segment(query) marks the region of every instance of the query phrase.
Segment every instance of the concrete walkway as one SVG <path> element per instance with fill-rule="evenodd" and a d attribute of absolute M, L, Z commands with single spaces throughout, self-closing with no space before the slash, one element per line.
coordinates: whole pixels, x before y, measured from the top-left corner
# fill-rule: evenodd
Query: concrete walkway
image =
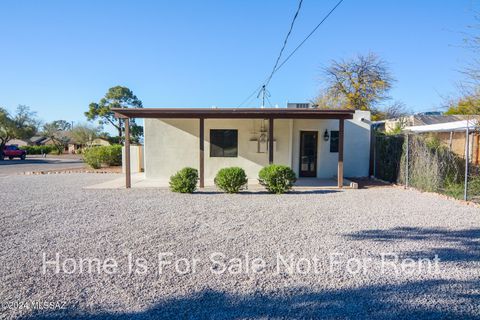
<path fill-rule="evenodd" d="M 333 189 L 338 187 L 336 179 L 299 178 L 295 184 L 294 189 L 299 190 Z M 153 188 L 169 188 L 169 180 L 165 179 L 146 179 L 144 173 L 136 173 L 131 175 L 131 187 L 136 189 Z M 125 176 L 123 175 L 119 178 L 91 186 L 85 187 L 85 189 L 125 189 Z M 261 191 L 265 190 L 264 187 L 259 184 L 257 179 L 249 179 L 248 184 L 248 190 L 253 191 Z M 208 190 L 216 189 L 213 179 L 205 179 L 205 189 Z M 354 189 L 358 188 L 357 184 L 346 179 L 344 179 L 344 187 Z"/>

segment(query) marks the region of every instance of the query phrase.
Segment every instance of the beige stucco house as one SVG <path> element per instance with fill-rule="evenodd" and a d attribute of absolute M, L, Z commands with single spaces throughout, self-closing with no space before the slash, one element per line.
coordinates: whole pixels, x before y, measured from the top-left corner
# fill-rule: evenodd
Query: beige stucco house
<path fill-rule="evenodd" d="M 225 167 L 236 166 L 243 168 L 250 179 L 256 179 L 261 168 L 271 163 L 281 164 L 289 166 L 295 171 L 298 177 L 313 178 L 338 178 L 338 186 L 343 186 L 343 177 L 368 177 L 370 149 L 370 112 L 344 110 L 294 109 L 290 108 L 224 109 L 201 108 L 189 109 L 145 109 L 115 109 L 116 116 L 129 121 L 130 118 L 144 118 L 144 166 L 146 179 L 167 179 L 176 172 L 185 167 L 198 168 L 200 175 L 200 186 L 204 186 L 205 180 L 213 180 L 218 170 Z M 126 157 L 130 158 L 128 140 L 126 146 Z M 127 168 L 127 187 L 130 172 L 132 168 Z"/>

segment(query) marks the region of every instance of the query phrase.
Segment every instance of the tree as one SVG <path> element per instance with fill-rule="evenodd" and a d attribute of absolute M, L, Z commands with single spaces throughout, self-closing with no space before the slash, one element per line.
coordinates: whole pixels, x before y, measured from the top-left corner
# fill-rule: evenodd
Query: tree
<path fill-rule="evenodd" d="M 85 146 L 91 145 L 94 139 L 95 140 L 98 136 L 99 138 L 99 128 L 86 124 L 79 124 L 74 127 L 70 132 L 70 137 L 78 144 Z"/>
<path fill-rule="evenodd" d="M 65 120 L 56 120 L 52 122 L 54 126 L 56 126 L 59 130 L 64 131 L 68 131 L 72 129 L 72 124 L 69 122 Z"/>
<path fill-rule="evenodd" d="M 452 115 L 456 114 L 465 115 L 476 115 L 480 114 L 480 93 L 478 88 L 475 93 L 465 96 L 455 101 L 449 102 L 449 107 L 445 114 Z"/>
<path fill-rule="evenodd" d="M 98 120 L 100 125 L 109 124 L 113 126 L 117 131 L 121 141 L 123 134 L 122 119 L 116 119 L 112 110 L 112 108 L 128 108 L 133 107 L 138 108 L 142 108 L 142 102 L 135 96 L 131 90 L 126 87 L 120 86 L 116 86 L 109 89 L 104 98 L 103 98 L 97 103 L 90 103 L 89 108 L 85 115 L 89 121 Z M 143 128 L 135 123 L 134 118 L 130 122 L 130 130 L 133 140 L 138 139 L 143 133 Z"/>
<path fill-rule="evenodd" d="M 466 37 L 463 41 L 464 43 L 464 47 L 471 51 L 473 54 L 473 58 L 468 64 L 461 72 L 468 78 L 464 82 L 463 86 L 473 87 L 476 92 L 480 83 L 480 59 L 477 58 L 480 51 L 480 36 L 478 32 L 479 28 L 479 23 L 467 27 L 470 31 L 465 33 Z M 477 22 L 480 22 L 480 16 L 476 13 L 474 17 Z"/>
<path fill-rule="evenodd" d="M 53 121 L 49 123 L 44 124 L 42 131 L 42 135 L 47 138 L 49 138 L 57 150 L 59 154 L 62 153 L 64 149 L 68 144 L 70 140 L 64 129 L 62 120 L 56 120 L 58 121 Z"/>
<path fill-rule="evenodd" d="M 27 140 L 37 133 L 39 124 L 35 112 L 31 112 L 28 106 L 19 105 L 16 110 L 15 114 L 12 117 L 4 108 L 0 108 L 0 159 L 3 159 L 3 149 L 8 142 L 13 139 L 20 139 Z"/>
<path fill-rule="evenodd" d="M 320 109 L 342 109 L 346 108 L 347 103 L 345 97 L 343 96 L 335 96 L 332 94 L 327 90 L 322 90 L 316 98 L 316 99 L 312 101 L 315 106 Z"/>
<path fill-rule="evenodd" d="M 477 58 L 480 51 L 480 36 L 478 32 L 479 28 L 479 24 L 476 24 L 468 27 L 470 31 L 465 33 L 466 35 L 464 42 L 464 47 L 471 51 L 473 57 L 467 65 L 461 70 L 462 74 L 466 76 L 459 84 L 459 88 L 461 93 L 461 97 L 453 100 L 447 101 L 449 107 L 445 114 L 453 115 L 454 114 L 469 115 L 480 114 L 480 59 Z M 480 22 L 480 17 L 477 13 L 474 18 L 478 22 Z"/>
<path fill-rule="evenodd" d="M 317 100 L 318 103 L 321 108 L 322 101 L 325 101 L 325 95 L 332 101 L 336 101 L 340 107 L 357 110 L 372 110 L 380 102 L 389 98 L 388 93 L 392 86 L 393 79 L 385 62 L 373 53 L 366 56 L 358 55 L 355 59 L 336 61 L 332 61 L 331 65 L 323 70 L 327 81 L 327 86 Z"/>
<path fill-rule="evenodd" d="M 374 108 L 371 110 L 372 116 L 372 120 L 376 121 L 390 119 L 396 119 L 405 117 L 413 113 L 409 110 L 407 108 L 403 102 L 395 101 L 395 102 L 383 108 Z"/>

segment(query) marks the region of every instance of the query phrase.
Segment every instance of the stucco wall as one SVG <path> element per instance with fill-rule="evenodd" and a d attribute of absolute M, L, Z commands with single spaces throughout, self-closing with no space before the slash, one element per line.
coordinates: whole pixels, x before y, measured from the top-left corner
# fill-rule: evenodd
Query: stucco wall
<path fill-rule="evenodd" d="M 131 173 L 136 173 L 144 171 L 144 157 L 143 153 L 144 149 L 143 146 L 139 145 L 131 145 L 130 148 L 130 167 Z M 122 171 L 124 174 L 126 170 L 125 165 L 126 164 L 125 157 L 125 147 L 122 147 Z"/>
<path fill-rule="evenodd" d="M 188 166 L 199 169 L 199 119 L 145 119 L 145 131 L 144 135 L 145 149 L 145 170 L 147 178 L 168 178 L 181 168 Z M 249 141 L 252 137 L 257 136 L 260 128 L 260 120 L 244 119 L 205 119 L 205 179 L 213 179 L 220 168 L 235 166 L 242 167 L 246 172 L 248 177 L 255 178 L 262 167 L 268 164 L 268 153 L 258 153 L 249 151 Z M 234 158 L 224 157 L 210 157 L 210 129 L 238 129 L 238 157 Z M 276 120 L 274 126 L 276 146 L 274 157 L 276 163 L 290 165 L 290 120 Z M 268 128 L 268 121 L 264 121 L 266 128 Z"/>
<path fill-rule="evenodd" d="M 258 133 L 260 126 L 260 120 L 236 119 L 206 119 L 205 124 L 205 178 L 214 178 L 218 170 L 225 167 L 238 166 L 243 168 L 249 178 L 256 178 L 260 169 L 268 164 L 268 153 L 257 153 L 249 151 L 249 141 L 253 136 L 258 137 Z M 214 157 L 210 157 L 210 129 L 238 129 L 238 157 L 234 158 Z M 290 165 L 289 138 L 290 133 L 289 120 L 276 120 L 274 124 L 274 139 L 276 142 L 276 149 L 274 152 L 275 163 L 287 165 Z M 268 121 L 265 121 L 265 127 L 268 128 Z M 255 135 L 254 130 L 257 132 Z"/>
<path fill-rule="evenodd" d="M 144 146 L 145 172 L 146 178 L 168 178 L 177 171 L 185 167 L 192 167 L 198 169 L 199 149 L 198 133 L 199 131 L 199 121 L 195 119 L 170 119 L 166 120 L 154 119 L 145 119 L 144 124 Z"/>
<path fill-rule="evenodd" d="M 187 166 L 199 169 L 199 119 L 145 119 L 145 139 L 145 170 L 147 178 L 167 179 L 178 170 Z M 249 178 L 256 178 L 260 169 L 268 164 L 268 153 L 260 153 L 252 152 L 248 140 L 259 135 L 261 120 L 243 119 L 205 119 L 205 179 L 213 179 L 218 170 L 224 167 L 235 166 L 243 167 Z M 299 165 L 300 130 L 318 131 L 319 140 L 318 149 L 317 177 L 324 178 L 336 177 L 338 153 L 330 153 L 330 143 L 323 140 L 324 131 L 338 130 L 338 120 L 297 120 L 277 119 L 274 123 L 274 136 L 276 143 L 274 158 L 275 163 L 291 166 L 298 175 Z M 370 134 L 369 125 L 360 121 L 361 118 L 370 119 L 369 113 L 361 113 L 357 112 L 354 119 L 345 122 L 345 139 L 344 172 L 346 177 L 368 176 Z M 210 157 L 210 129 L 238 129 L 238 157 L 230 158 Z M 265 128 L 268 128 L 268 121 L 265 121 Z"/>
<path fill-rule="evenodd" d="M 360 119 L 370 120 L 370 113 L 358 111 L 354 114 L 354 119 L 345 121 L 344 144 L 344 177 L 361 177 L 368 176 L 370 144 L 370 126 Z M 299 173 L 300 131 L 318 131 L 317 174 L 317 178 L 331 178 L 337 176 L 338 153 L 334 153 L 330 152 L 330 140 L 325 142 L 323 137 L 326 129 L 330 135 L 332 130 L 337 131 L 339 128 L 339 120 L 308 120 L 298 119 L 293 121 L 293 148 L 292 167 L 298 176 Z"/>
<path fill-rule="evenodd" d="M 356 111 L 352 120 L 345 121 L 345 137 L 344 160 L 344 177 L 365 177 L 369 175 L 370 143 L 370 125 L 361 119 L 370 120 L 370 112 L 366 111 Z"/>

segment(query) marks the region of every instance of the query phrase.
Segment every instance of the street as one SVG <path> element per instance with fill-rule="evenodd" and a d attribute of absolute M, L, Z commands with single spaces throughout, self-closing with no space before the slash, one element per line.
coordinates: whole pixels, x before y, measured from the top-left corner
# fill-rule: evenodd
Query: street
<path fill-rule="evenodd" d="M 3 177 L 13 175 L 22 174 L 26 172 L 33 172 L 50 170 L 54 170 L 77 169 L 86 167 L 82 160 L 78 157 L 65 156 L 47 156 L 47 158 L 43 158 L 39 156 L 27 156 L 26 160 L 15 159 L 13 160 L 7 160 L 0 161 L 0 177 Z"/>

